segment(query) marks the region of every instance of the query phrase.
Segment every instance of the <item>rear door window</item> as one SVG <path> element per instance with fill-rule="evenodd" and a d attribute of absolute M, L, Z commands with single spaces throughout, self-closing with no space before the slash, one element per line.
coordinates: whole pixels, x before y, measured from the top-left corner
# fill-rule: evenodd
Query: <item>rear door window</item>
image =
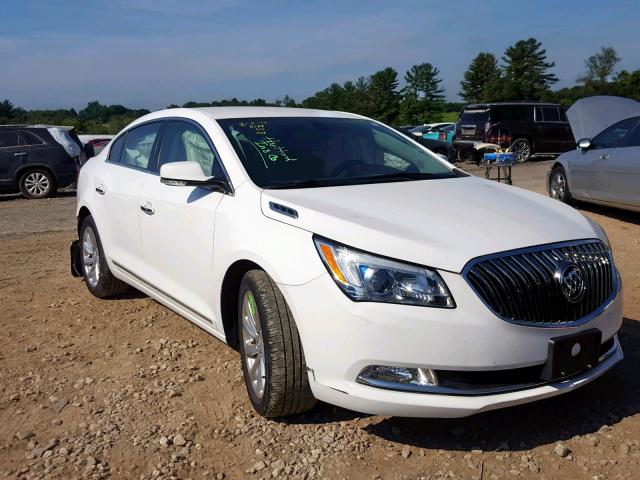
<path fill-rule="evenodd" d="M 161 126 L 161 122 L 155 122 L 134 128 L 128 131 L 120 160 L 121 164 L 132 167 L 146 170 L 149 166 L 149 164 L 155 143 L 157 137 Z"/>
<path fill-rule="evenodd" d="M 568 119 L 566 114 L 567 110 L 567 108 L 565 107 L 561 107 L 560 109 L 559 107 L 560 121 L 563 122 L 567 122 L 568 124 Z"/>
<path fill-rule="evenodd" d="M 0 129 L 0 148 L 7 148 L 19 146 L 19 137 L 17 131 L 13 130 L 4 129 Z"/>
<path fill-rule="evenodd" d="M 560 121 L 560 117 L 559 112 L 557 107 L 542 107 L 542 111 L 543 119 L 544 122 L 558 122 Z"/>
<path fill-rule="evenodd" d="M 635 129 L 626 139 L 623 146 L 626 147 L 640 147 L 640 117 L 635 117 L 636 124 Z"/>

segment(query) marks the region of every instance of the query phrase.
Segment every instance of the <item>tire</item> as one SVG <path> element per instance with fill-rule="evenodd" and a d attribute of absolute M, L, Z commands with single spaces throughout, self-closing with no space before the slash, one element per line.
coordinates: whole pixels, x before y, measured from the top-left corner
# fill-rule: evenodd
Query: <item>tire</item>
<path fill-rule="evenodd" d="M 548 182 L 548 188 L 549 196 L 562 202 L 568 204 L 572 203 L 572 198 L 570 193 L 565 170 L 561 165 L 556 165 L 551 171 Z"/>
<path fill-rule="evenodd" d="M 480 155 L 476 150 L 470 148 L 466 148 L 458 150 L 458 162 L 473 162 L 479 165 L 480 159 Z"/>
<path fill-rule="evenodd" d="M 516 163 L 524 163 L 528 161 L 531 157 L 532 153 L 531 146 L 530 142 L 524 138 L 518 138 L 514 140 L 508 150 L 514 154 L 514 159 Z"/>
<path fill-rule="evenodd" d="M 291 312 L 277 286 L 266 273 L 260 270 L 251 270 L 245 274 L 241 282 L 238 299 L 238 330 L 244 380 L 250 400 L 256 412 L 265 417 L 279 417 L 303 412 L 312 408 L 316 401 L 310 389 L 304 355 L 298 331 Z"/>
<path fill-rule="evenodd" d="M 37 199 L 49 197 L 56 191 L 55 179 L 51 172 L 45 169 L 31 169 L 21 174 L 19 181 L 19 187 L 23 196 L 29 199 Z"/>
<path fill-rule="evenodd" d="M 116 278 L 112 274 L 108 266 L 98 231 L 92 216 L 88 216 L 82 222 L 79 230 L 79 234 L 81 243 L 82 267 L 82 272 L 85 283 L 90 292 L 95 296 L 99 298 L 105 298 L 124 293 L 129 287 L 127 284 Z"/>

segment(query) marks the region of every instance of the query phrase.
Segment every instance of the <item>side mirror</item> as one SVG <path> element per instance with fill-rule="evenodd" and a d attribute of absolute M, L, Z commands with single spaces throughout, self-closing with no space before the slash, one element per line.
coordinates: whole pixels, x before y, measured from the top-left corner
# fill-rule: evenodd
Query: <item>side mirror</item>
<path fill-rule="evenodd" d="M 583 138 L 578 141 L 577 145 L 580 150 L 584 150 L 585 151 L 589 149 L 592 145 L 590 139 L 586 138 Z"/>
<path fill-rule="evenodd" d="M 192 186 L 205 188 L 226 193 L 229 191 L 229 186 L 225 180 L 221 180 L 205 175 L 200 164 L 194 161 L 183 161 L 181 162 L 173 162 L 162 165 L 160 169 L 160 179 L 161 183 L 171 186 Z"/>

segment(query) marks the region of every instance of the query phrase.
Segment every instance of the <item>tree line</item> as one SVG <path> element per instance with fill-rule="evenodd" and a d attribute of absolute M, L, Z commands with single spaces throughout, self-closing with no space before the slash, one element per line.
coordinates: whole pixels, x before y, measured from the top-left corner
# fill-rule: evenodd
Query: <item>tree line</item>
<path fill-rule="evenodd" d="M 553 72 L 555 62 L 548 60 L 546 51 L 538 40 L 530 38 L 517 41 L 506 49 L 499 61 L 492 52 L 481 52 L 472 60 L 461 81 L 459 95 L 467 103 L 481 103 L 519 100 L 544 101 L 570 105 L 580 98 L 595 95 L 617 95 L 640 100 L 640 69 L 633 71 L 616 71 L 620 58 L 613 47 L 604 47 L 585 60 L 585 72 L 577 78 L 576 86 L 555 90 L 551 88 L 559 80 Z M 463 103 L 446 102 L 439 69 L 430 63 L 426 62 L 413 66 L 404 73 L 402 88 L 397 71 L 390 67 L 342 84 L 334 83 L 299 103 L 289 96 L 270 102 L 261 98 L 248 101 L 235 98 L 209 102 L 187 102 L 181 107 L 231 106 L 284 106 L 346 111 L 360 114 L 394 125 L 410 125 L 440 121 L 447 112 L 450 117 L 461 110 Z M 147 113 L 144 109 L 130 109 L 121 105 L 103 105 L 96 101 L 90 102 L 83 110 L 25 110 L 15 106 L 7 99 L 0 103 L 0 124 L 15 123 L 37 123 L 75 126 L 79 133 L 116 133 L 136 118 Z M 176 108 L 180 105 L 172 104 L 166 108 Z"/>

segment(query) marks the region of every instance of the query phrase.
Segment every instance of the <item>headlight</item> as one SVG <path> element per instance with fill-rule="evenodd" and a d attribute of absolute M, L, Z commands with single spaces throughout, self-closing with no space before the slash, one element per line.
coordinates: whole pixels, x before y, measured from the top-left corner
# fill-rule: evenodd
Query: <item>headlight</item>
<path fill-rule="evenodd" d="M 313 237 L 316 247 L 325 265 L 338 285 L 348 297 L 355 301 L 392 303 L 449 308 L 456 307 L 453 299 L 440 275 L 434 270 L 390 260 L 352 249 L 319 237 Z"/>

